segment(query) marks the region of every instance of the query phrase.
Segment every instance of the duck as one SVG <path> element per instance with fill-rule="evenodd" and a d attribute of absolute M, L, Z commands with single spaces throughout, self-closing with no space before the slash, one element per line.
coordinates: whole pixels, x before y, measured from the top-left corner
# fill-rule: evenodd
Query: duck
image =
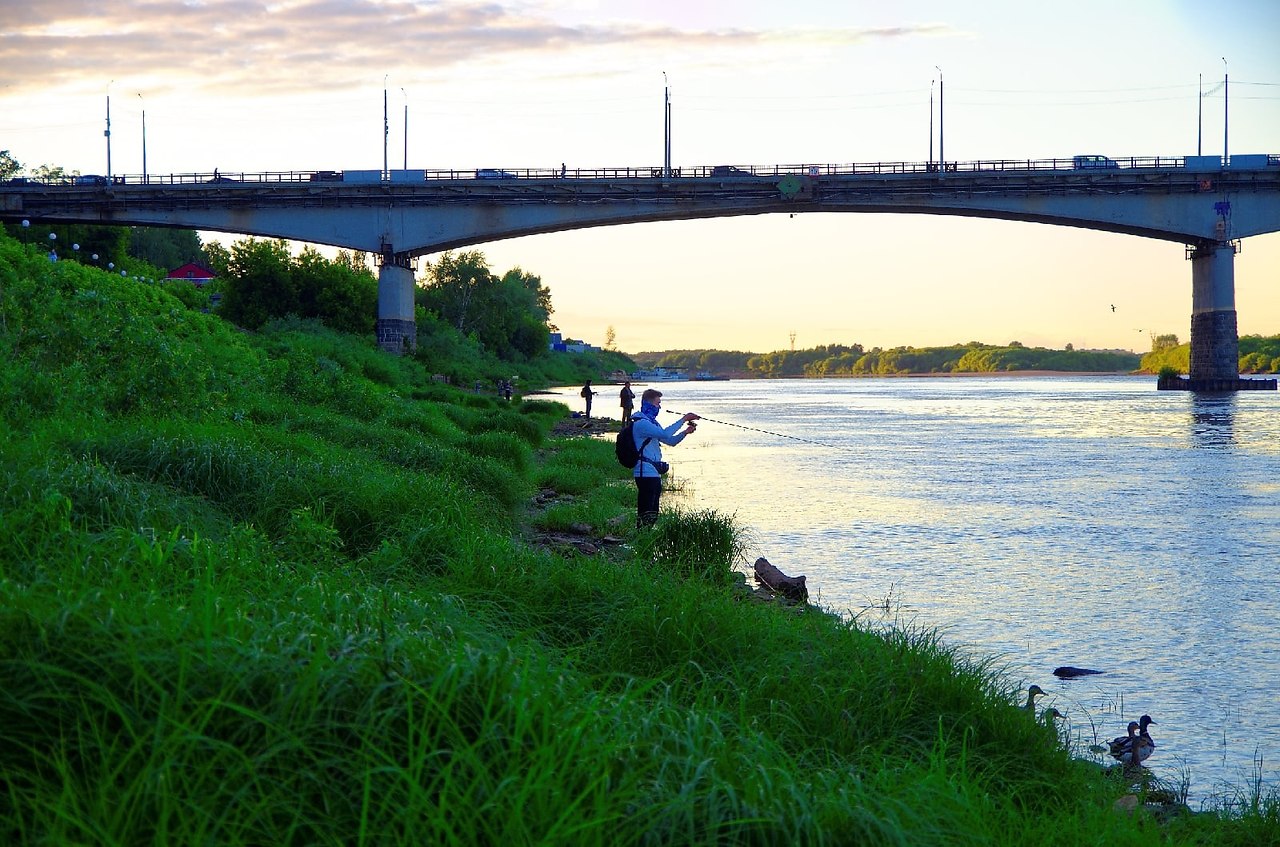
<path fill-rule="evenodd" d="M 1040 716 L 1041 721 L 1046 725 L 1056 727 L 1056 721 L 1065 718 L 1065 715 L 1055 708 L 1051 707 L 1043 711 Z"/>
<path fill-rule="evenodd" d="M 1128 735 L 1111 740 L 1109 747 L 1110 756 L 1125 765 L 1137 765 L 1149 758 L 1155 750 L 1156 744 L 1149 734 L 1148 726 L 1156 723 L 1149 715 L 1143 714 L 1139 721 L 1128 723 Z"/>
<path fill-rule="evenodd" d="M 1136 721 L 1130 721 L 1127 726 L 1127 735 L 1123 736 L 1119 736 L 1108 742 L 1108 753 L 1114 758 L 1120 758 L 1120 754 L 1131 747 L 1139 729 L 1139 723 Z"/>
<path fill-rule="evenodd" d="M 1028 694 L 1026 703 L 1021 707 L 1025 710 L 1034 713 L 1035 707 L 1034 701 L 1036 697 L 1045 695 L 1045 693 L 1038 685 L 1032 684 L 1028 689 Z"/>

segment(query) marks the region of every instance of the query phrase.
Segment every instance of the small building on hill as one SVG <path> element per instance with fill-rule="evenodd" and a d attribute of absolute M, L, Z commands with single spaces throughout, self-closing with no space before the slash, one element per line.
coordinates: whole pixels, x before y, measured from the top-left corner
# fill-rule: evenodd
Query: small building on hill
<path fill-rule="evenodd" d="M 216 278 L 215 272 L 196 263 L 191 262 L 170 271 L 165 279 L 172 280 L 186 280 L 192 282 L 198 289 Z"/>

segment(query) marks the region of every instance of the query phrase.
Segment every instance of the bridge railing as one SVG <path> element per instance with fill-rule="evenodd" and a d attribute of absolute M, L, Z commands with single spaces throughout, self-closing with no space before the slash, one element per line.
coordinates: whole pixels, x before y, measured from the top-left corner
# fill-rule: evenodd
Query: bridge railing
<path fill-rule="evenodd" d="M 859 176 L 909 176 L 1017 172 L 1073 172 L 1088 173 L 1139 170 L 1176 170 L 1188 167 L 1187 157 L 1136 156 L 1115 158 L 1087 157 L 1036 159 L 984 159 L 969 161 L 925 162 L 892 161 L 888 162 L 804 163 L 757 166 L 708 165 L 675 167 L 665 171 L 662 167 L 544 168 L 419 169 L 383 171 L 373 170 L 331 170 L 187 173 L 166 174 L 74 175 L 50 179 L 19 177 L 0 183 L 0 188 L 25 185 L 62 186 L 234 187 L 238 185 L 363 184 L 405 184 L 452 181 L 562 180 L 651 180 L 780 178 L 791 175 L 813 178 Z M 1266 168 L 1280 167 L 1280 154 L 1266 154 Z M 1198 157 L 1198 166 L 1216 157 Z"/>

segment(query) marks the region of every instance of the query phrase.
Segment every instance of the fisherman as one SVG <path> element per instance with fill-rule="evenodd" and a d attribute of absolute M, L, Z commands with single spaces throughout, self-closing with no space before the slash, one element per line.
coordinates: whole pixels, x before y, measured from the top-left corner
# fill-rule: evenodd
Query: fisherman
<path fill-rule="evenodd" d="M 585 401 L 585 410 L 586 418 L 590 421 L 591 413 L 592 399 L 594 395 L 598 393 L 592 387 L 592 383 L 591 379 L 587 379 L 585 385 L 580 391 L 580 395 Z"/>
<path fill-rule="evenodd" d="M 641 458 L 635 467 L 633 474 L 637 490 L 637 526 L 652 526 L 658 517 L 662 485 L 661 477 L 668 471 L 669 465 L 662 461 L 661 444 L 675 446 L 696 430 L 696 422 L 701 417 L 693 413 L 686 413 L 668 427 L 663 427 L 656 421 L 661 408 L 662 392 L 650 387 L 643 392 L 640 412 L 633 415 L 633 437 Z M 688 427 L 679 431 L 685 423 Z"/>
<path fill-rule="evenodd" d="M 622 419 L 624 423 L 632 418 L 634 407 L 634 400 L 635 396 L 629 380 L 624 382 L 624 384 L 620 392 L 620 403 L 622 410 Z"/>

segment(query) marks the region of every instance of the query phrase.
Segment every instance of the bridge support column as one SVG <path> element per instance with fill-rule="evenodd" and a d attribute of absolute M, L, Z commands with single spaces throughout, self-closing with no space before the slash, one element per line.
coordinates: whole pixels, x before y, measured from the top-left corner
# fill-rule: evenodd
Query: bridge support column
<path fill-rule="evenodd" d="M 1217 392 L 1257 389 L 1275 390 L 1277 382 L 1273 379 L 1250 380 L 1239 378 L 1237 315 L 1234 296 L 1234 258 L 1237 248 L 1233 241 L 1208 241 L 1192 245 L 1187 253 L 1192 265 L 1192 306 L 1189 379 L 1162 380 L 1159 387 L 1194 391 Z"/>
<path fill-rule="evenodd" d="M 1232 242 L 1207 242 L 1193 246 L 1190 253 L 1192 268 L 1192 301 L 1190 376 L 1192 380 L 1238 380 L 1238 341 L 1234 291 L 1234 263 L 1235 247 Z"/>
<path fill-rule="evenodd" d="M 389 250 L 382 254 L 378 286 L 378 308 L 376 324 L 377 343 L 381 349 L 398 355 L 416 350 L 416 324 L 414 316 L 414 275 L 408 253 L 394 253 Z"/>

